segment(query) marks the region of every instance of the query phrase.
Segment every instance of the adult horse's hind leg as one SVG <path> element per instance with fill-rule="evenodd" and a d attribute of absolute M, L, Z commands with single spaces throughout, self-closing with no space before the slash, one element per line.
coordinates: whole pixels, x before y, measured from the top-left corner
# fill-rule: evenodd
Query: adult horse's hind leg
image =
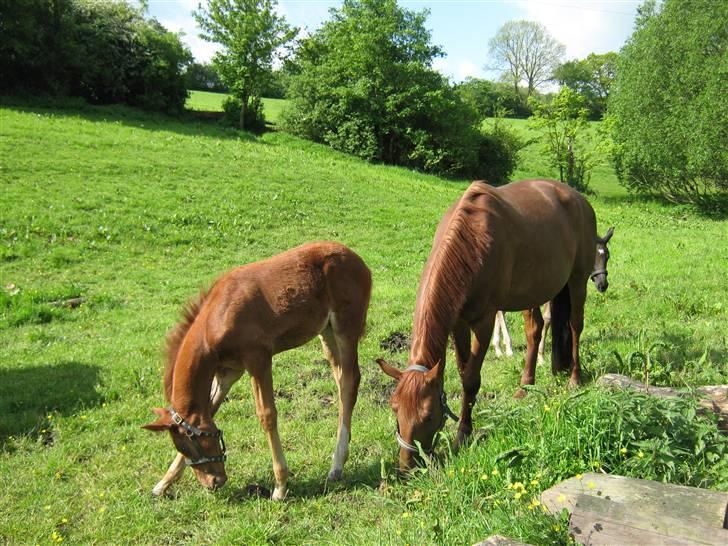
<path fill-rule="evenodd" d="M 535 375 L 537 352 L 541 337 L 544 323 L 539 306 L 523 312 L 526 339 L 527 341 L 527 351 L 524 369 L 520 382 L 521 385 L 531 385 L 535 384 Z M 524 397 L 526 393 L 524 389 L 519 389 L 515 395 L 518 398 Z"/>
<path fill-rule="evenodd" d="M 216 374 L 212 383 L 210 396 L 211 404 L 211 415 L 214 416 L 234 383 L 239 379 L 243 372 L 237 370 L 227 369 Z M 155 486 L 152 491 L 152 495 L 156 497 L 164 495 L 170 486 L 182 476 L 186 466 L 183 455 L 178 453 L 164 476 Z"/>
<path fill-rule="evenodd" d="M 266 433 L 272 456 L 273 470 L 276 484 L 272 496 L 272 500 L 279 501 L 284 499 L 287 492 L 288 468 L 282 448 L 277 426 L 277 411 L 274 398 L 271 355 L 260 353 L 260 355 L 247 357 L 246 367 L 251 376 L 251 380 L 256 406 L 256 413 L 263 429 Z"/>
<path fill-rule="evenodd" d="M 335 317 L 320 334 L 323 349 L 326 357 L 330 363 L 337 387 L 339 398 L 339 412 L 336 447 L 332 457 L 332 465 L 328 476 L 328 480 L 335 481 L 340 480 L 343 475 L 343 467 L 349 455 L 349 444 L 351 437 L 351 421 L 353 410 L 357 400 L 360 377 L 360 372 L 358 362 L 358 337 L 335 332 Z"/>
<path fill-rule="evenodd" d="M 568 284 L 569 288 L 571 311 L 569 319 L 569 324 L 572 344 L 571 349 L 571 373 L 569 383 L 570 387 L 578 386 L 581 382 L 580 358 L 579 354 L 580 336 L 583 330 L 585 301 L 586 297 L 586 281 L 575 281 Z"/>
<path fill-rule="evenodd" d="M 570 324 L 571 306 L 570 285 L 567 283 L 551 302 L 552 358 L 551 356 L 552 373 L 555 375 L 561 372 L 568 371 L 572 363 L 572 336 Z"/>
<path fill-rule="evenodd" d="M 210 398 L 211 402 L 211 415 L 214 416 L 227 395 L 233 384 L 239 379 L 243 372 L 236 370 L 227 369 L 216 374 L 212 382 Z M 171 484 L 178 480 L 182 475 L 186 466 L 183 455 L 178 453 L 162 479 L 155 486 L 152 491 L 153 496 L 157 497 L 165 494 Z"/>
<path fill-rule="evenodd" d="M 494 325 L 495 312 L 485 314 L 481 320 L 470 326 L 474 335 L 467 360 L 463 357 L 468 352 L 464 344 L 466 339 L 463 330 L 464 324 L 461 320 L 455 327 L 453 334 L 456 344 L 456 351 L 459 355 L 458 362 L 463 391 L 461 413 L 455 445 L 460 446 L 472 432 L 472 411 L 481 383 L 480 373 L 483 361 L 489 345 Z"/>

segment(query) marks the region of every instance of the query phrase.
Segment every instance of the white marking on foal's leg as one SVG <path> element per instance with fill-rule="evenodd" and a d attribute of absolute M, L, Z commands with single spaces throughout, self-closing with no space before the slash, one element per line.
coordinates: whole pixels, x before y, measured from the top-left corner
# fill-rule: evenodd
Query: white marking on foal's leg
<path fill-rule="evenodd" d="M 512 348 L 511 339 L 508 331 L 507 326 L 503 312 L 499 312 L 497 318 L 500 324 L 504 340 L 505 352 L 508 357 L 513 356 L 513 352 Z"/>
<path fill-rule="evenodd" d="M 496 357 L 502 357 L 502 352 L 500 348 L 500 325 L 499 318 L 503 314 L 499 311 L 498 311 L 495 319 L 492 337 L 491 344 L 494 349 Z"/>
<path fill-rule="evenodd" d="M 172 463 L 162 479 L 156 484 L 152 491 L 152 495 L 156 497 L 163 496 L 171 485 L 173 483 L 179 479 L 183 473 L 186 466 L 184 460 L 184 456 L 178 453 L 175 459 Z"/>
<path fill-rule="evenodd" d="M 339 481 L 343 476 L 343 466 L 348 458 L 349 448 L 350 434 L 346 426 L 342 425 L 338 439 L 336 448 L 332 456 L 332 466 L 328 476 L 328 480 L 333 481 Z"/>

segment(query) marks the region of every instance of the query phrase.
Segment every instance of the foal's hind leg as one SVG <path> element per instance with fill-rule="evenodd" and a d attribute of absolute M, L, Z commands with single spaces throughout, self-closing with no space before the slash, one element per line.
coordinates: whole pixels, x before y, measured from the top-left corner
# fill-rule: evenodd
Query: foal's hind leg
<path fill-rule="evenodd" d="M 343 477 L 343 466 L 348 458 L 351 433 L 351 418 L 357 398 L 360 379 L 360 372 L 358 362 L 358 338 L 339 334 L 334 331 L 334 326 L 330 323 L 320 334 L 324 352 L 331 365 L 333 374 L 336 382 L 339 396 L 339 415 L 336 447 L 332 457 L 332 465 L 327 479 L 334 481 L 339 480 Z"/>
<path fill-rule="evenodd" d="M 211 415 L 214 416 L 234 383 L 242 376 L 242 371 L 228 369 L 219 373 L 214 377 L 211 388 L 210 401 L 211 399 Z M 155 486 L 152 491 L 152 495 L 156 497 L 163 495 L 171 485 L 181 477 L 186 467 L 183 454 L 178 453 L 162 479 Z"/>
<path fill-rule="evenodd" d="M 537 365 L 543 365 L 545 361 L 544 355 L 546 339 L 551 325 L 551 321 L 550 302 L 545 302 L 547 303 L 543 306 L 542 315 L 544 323 L 541 336 L 541 340 L 539 344 L 538 352 Z"/>

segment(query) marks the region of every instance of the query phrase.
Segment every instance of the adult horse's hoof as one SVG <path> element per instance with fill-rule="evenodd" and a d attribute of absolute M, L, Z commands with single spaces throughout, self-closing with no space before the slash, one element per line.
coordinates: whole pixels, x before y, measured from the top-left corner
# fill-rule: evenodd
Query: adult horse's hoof
<path fill-rule="evenodd" d="M 513 398 L 516 399 L 520 399 L 524 398 L 527 394 L 526 390 L 522 388 L 520 388 L 514 393 Z"/>
<path fill-rule="evenodd" d="M 574 379 L 575 378 L 570 378 L 568 385 L 569 390 L 570 389 L 573 389 L 578 388 L 581 384 L 580 380 Z"/>
<path fill-rule="evenodd" d="M 328 481 L 338 481 L 342 480 L 343 476 L 343 470 L 341 469 L 332 469 L 328 474 Z"/>

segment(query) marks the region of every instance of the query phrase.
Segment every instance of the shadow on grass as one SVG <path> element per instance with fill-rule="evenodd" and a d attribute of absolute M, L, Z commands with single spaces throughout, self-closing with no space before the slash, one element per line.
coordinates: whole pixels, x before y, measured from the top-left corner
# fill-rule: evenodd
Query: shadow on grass
<path fill-rule="evenodd" d="M 16 97 L 0 96 L 0 106 L 19 112 L 81 118 L 93 122 L 114 122 L 131 127 L 151 131 L 171 131 L 182 135 L 254 142 L 261 145 L 268 145 L 253 134 L 219 124 L 221 112 L 186 111 L 178 116 L 143 110 L 123 105 L 91 105 L 79 99 L 63 98 L 39 98 L 32 101 Z"/>
<path fill-rule="evenodd" d="M 354 464 L 350 462 L 344 467 L 344 476 L 341 481 L 333 482 L 327 481 L 325 474 L 317 478 L 302 480 L 292 477 L 288 483 L 288 499 L 303 499 L 320 497 L 339 494 L 363 485 L 370 488 L 377 488 L 381 480 L 379 461 L 373 461 L 369 464 Z M 249 484 L 241 488 L 222 489 L 221 493 L 225 495 L 229 503 L 236 504 L 244 503 L 255 498 L 269 498 L 271 491 L 268 487 L 257 484 Z"/>
<path fill-rule="evenodd" d="M 99 380 L 99 367 L 72 361 L 68 361 L 53 365 L 28 366 L 11 369 L 5 367 L 0 369 L 0 449 L 3 448 L 9 436 L 23 435 L 27 434 L 40 435 L 45 428 L 49 428 L 47 415 L 51 412 L 69 414 L 81 407 L 97 405 L 102 402 L 101 395 L 95 390 Z"/>

